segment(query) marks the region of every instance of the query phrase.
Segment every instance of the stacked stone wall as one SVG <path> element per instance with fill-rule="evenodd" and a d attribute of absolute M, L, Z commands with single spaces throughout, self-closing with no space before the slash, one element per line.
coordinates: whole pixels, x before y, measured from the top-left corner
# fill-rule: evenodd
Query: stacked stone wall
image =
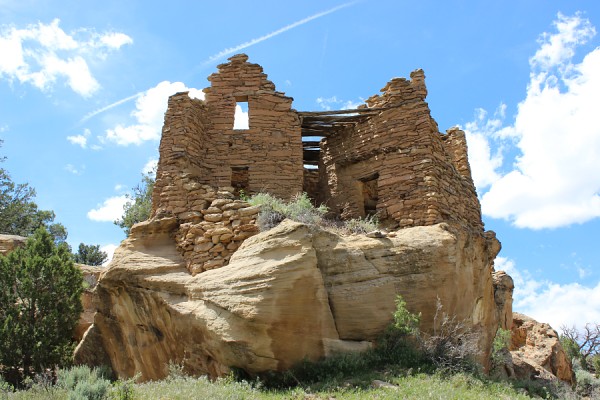
<path fill-rule="evenodd" d="M 377 212 L 381 219 L 394 222 L 401 227 L 430 225 L 445 221 L 453 221 L 478 230 L 482 229 L 480 208 L 472 182 L 466 156 L 466 142 L 459 132 L 453 131 L 446 136 L 439 133 L 437 124 L 431 117 L 429 107 L 424 100 L 427 93 L 422 70 L 411 73 L 411 81 L 396 77 L 382 89 L 382 94 L 367 99 L 367 105 L 372 108 L 387 108 L 378 114 L 361 123 L 330 135 L 322 141 L 321 147 L 323 166 L 321 173 L 321 191 L 326 192 L 327 204 L 344 218 L 365 216 L 363 192 L 365 181 L 377 179 Z"/>
<path fill-rule="evenodd" d="M 253 236 L 259 231 L 256 221 L 257 216 L 260 210 L 259 206 L 252 206 L 243 200 L 235 200 L 230 187 L 218 192 L 207 186 L 203 186 L 204 201 L 209 206 L 199 212 L 188 215 L 186 219 L 182 220 L 175 237 L 178 249 L 186 261 L 188 270 L 194 275 L 204 271 L 221 267 L 228 264 L 230 257 L 246 238 Z"/>
<path fill-rule="evenodd" d="M 316 206 L 321 205 L 318 201 L 320 188 L 319 182 L 320 180 L 319 173 L 319 169 L 312 169 L 304 168 L 303 188 L 303 192 L 307 193 L 308 197 L 312 199 L 315 203 Z"/>
<path fill-rule="evenodd" d="M 215 167 L 207 155 L 207 151 L 210 147 L 210 139 L 206 134 L 209 124 L 206 105 L 200 100 L 190 98 L 187 93 L 178 93 L 170 97 L 164 123 L 159 151 L 160 155 L 152 198 L 153 207 L 151 215 L 164 214 L 171 214 L 176 216 L 189 211 L 199 210 L 205 207 L 205 202 L 195 190 L 199 185 L 209 183 L 207 178 Z"/>
<path fill-rule="evenodd" d="M 275 85 L 269 81 L 259 65 L 246 62 L 247 56 L 240 55 L 230 58 L 230 63 L 219 65 L 219 72 L 210 76 L 211 87 L 204 90 L 212 124 L 208 134 L 212 141 L 211 156 L 217 166 L 212 175 L 213 183 L 218 186 L 231 186 L 231 167 L 248 168 L 248 177 L 247 192 L 266 191 L 282 198 L 286 199 L 302 191 L 303 177 L 302 149 L 300 123 L 297 113 L 291 107 L 293 99 L 275 91 Z M 236 101 L 248 101 L 249 129 L 243 130 L 233 128 Z"/>
<path fill-rule="evenodd" d="M 160 145 L 160 156 L 153 196 L 152 218 L 176 217 L 178 229 L 174 234 L 180 250 L 192 274 L 227 265 L 231 255 L 245 239 L 258 232 L 256 218 L 259 210 L 233 196 L 243 189 L 247 194 L 264 191 L 286 200 L 304 190 L 317 204 L 326 203 L 332 212 L 344 218 L 363 217 L 376 212 L 382 220 L 399 227 L 430 225 L 446 221 L 454 221 L 466 227 L 482 231 L 480 207 L 471 176 L 464 132 L 454 128 L 441 135 L 425 100 L 427 93 L 423 71 L 412 72 L 410 80 L 395 77 L 382 89 L 382 93 L 368 99 L 365 106 L 382 109 L 377 114 L 329 134 L 322 141 L 318 170 L 304 169 L 300 120 L 296 111 L 291 108 L 292 99 L 277 91 L 259 65 L 248 63 L 246 55 L 238 55 L 218 67 L 218 72 L 210 76 L 211 87 L 205 89 L 206 100 L 191 99 L 186 92 L 170 97 Z M 233 129 L 236 102 L 248 101 L 249 129 Z"/>

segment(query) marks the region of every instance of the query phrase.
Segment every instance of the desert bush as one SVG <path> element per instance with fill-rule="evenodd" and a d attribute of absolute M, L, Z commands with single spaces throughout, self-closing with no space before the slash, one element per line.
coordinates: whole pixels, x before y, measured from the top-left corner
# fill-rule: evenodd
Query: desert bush
<path fill-rule="evenodd" d="M 396 300 L 396 308 L 393 314 L 393 328 L 399 333 L 403 335 L 419 335 L 419 327 L 421 314 L 414 314 L 409 311 L 406 307 L 406 303 L 401 295 L 397 295 Z"/>
<path fill-rule="evenodd" d="M 107 394 L 111 385 L 108 378 L 111 374 L 109 368 L 103 367 L 91 369 L 87 366 L 76 366 L 69 369 L 59 370 L 57 384 L 60 387 L 69 391 L 69 400 L 76 400 L 83 399 L 98 400 L 103 399 Z"/>
<path fill-rule="evenodd" d="M 4 394 L 12 392 L 15 389 L 9 383 L 4 380 L 2 376 L 0 376 L 0 394 Z"/>
<path fill-rule="evenodd" d="M 583 364 L 578 358 L 574 358 L 572 364 L 576 379 L 576 387 L 575 389 L 578 394 L 585 397 L 598 398 L 591 395 L 593 394 L 600 395 L 600 380 L 594 374 L 587 370 Z"/>
<path fill-rule="evenodd" d="M 491 358 L 492 370 L 504 364 L 506 361 L 507 354 L 511 339 L 511 331 L 506 329 L 498 328 L 492 344 L 492 351 Z"/>
<path fill-rule="evenodd" d="M 347 231 L 351 233 L 365 234 L 373 231 L 377 230 L 379 226 L 379 220 L 376 215 L 372 215 L 364 218 L 354 218 L 349 220 L 343 221 L 343 228 Z"/>
<path fill-rule="evenodd" d="M 436 369 L 453 373 L 464 371 L 467 372 L 478 372 L 478 365 L 475 360 L 478 353 L 478 337 L 468 326 L 465 320 L 458 320 L 455 316 L 451 316 L 444 312 L 441 302 L 438 297 L 436 311 L 434 318 L 434 333 L 425 337 L 422 342 L 422 348 L 426 356 L 432 363 Z"/>
<path fill-rule="evenodd" d="M 295 195 L 288 203 L 267 193 L 259 193 L 249 197 L 245 197 L 246 201 L 255 206 L 261 206 L 261 211 L 257 219 L 257 223 L 261 231 L 265 231 L 270 229 L 277 225 L 286 218 L 309 225 L 318 226 L 325 228 L 331 228 L 344 233 L 359 233 L 364 234 L 378 229 L 379 223 L 377 216 L 369 216 L 365 218 L 357 218 L 344 221 L 337 221 L 325 219 L 329 209 L 324 205 L 314 206 L 306 193 Z"/>
<path fill-rule="evenodd" d="M 261 210 L 257 222 L 261 230 L 267 230 L 275 226 L 284 219 L 287 218 L 310 225 L 316 225 L 320 224 L 328 210 L 326 206 L 322 205 L 318 207 L 315 207 L 306 193 L 299 194 L 293 197 L 288 203 L 267 193 L 258 193 L 247 200 L 252 205 L 261 205 Z"/>

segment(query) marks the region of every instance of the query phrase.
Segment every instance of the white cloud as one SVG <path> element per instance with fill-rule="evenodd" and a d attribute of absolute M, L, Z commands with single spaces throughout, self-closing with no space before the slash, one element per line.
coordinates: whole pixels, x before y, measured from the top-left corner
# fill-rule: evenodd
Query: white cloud
<path fill-rule="evenodd" d="M 360 98 L 356 101 L 350 100 L 342 100 L 337 98 L 337 96 L 331 96 L 333 97 L 326 98 L 320 97 L 316 99 L 317 104 L 324 110 L 329 111 L 334 107 L 337 109 L 355 109 L 360 105 L 364 104 L 364 99 Z"/>
<path fill-rule="evenodd" d="M 595 32 L 589 21 L 578 15 L 569 18 L 560 14 L 555 24 L 558 33 L 542 35 L 540 48 L 530 60 L 531 72 L 526 98 L 518 105 L 518 111 L 513 124 L 505 127 L 493 123 L 490 130 L 483 132 L 473 129 L 470 133 L 470 148 L 471 165 L 481 194 L 488 184 L 490 189 L 481 196 L 482 210 L 485 215 L 509 220 L 518 227 L 537 229 L 565 226 L 575 223 L 582 223 L 600 216 L 600 174 L 595 172 L 600 170 L 600 127 L 597 106 L 600 102 L 600 48 L 596 48 L 587 54 L 579 64 L 573 62 L 576 46 L 586 42 Z M 504 160 L 501 153 L 511 147 L 519 153 L 506 173 L 499 173 L 499 167 Z M 478 119 L 466 127 L 480 128 L 484 121 Z M 490 144 L 506 146 L 497 148 L 494 155 Z"/>
<path fill-rule="evenodd" d="M 139 145 L 147 140 L 159 140 L 164 119 L 164 114 L 167 108 L 168 97 L 178 92 L 189 91 L 190 97 L 204 99 L 204 94 L 201 90 L 188 88 L 181 82 L 174 82 L 164 81 L 140 95 L 136 95 L 136 108 L 131 112 L 131 116 L 136 120 L 136 123 L 129 125 L 118 125 L 111 129 L 108 129 L 104 137 L 105 141 L 110 141 L 122 146 L 134 144 Z"/>
<path fill-rule="evenodd" d="M 9 130 L 9 126 L 7 125 L 1 125 L 0 128 L 0 133 L 7 132 Z"/>
<path fill-rule="evenodd" d="M 80 168 L 78 168 L 71 164 L 67 164 L 65 167 L 65 170 L 75 175 L 80 175 L 82 174 L 84 169 L 85 169 L 85 165 Z"/>
<path fill-rule="evenodd" d="M 558 12 L 558 19 L 553 23 L 559 34 L 555 34 L 543 33 L 539 41 L 541 45 L 539 49 L 531 59 L 531 65 L 538 66 L 543 69 L 548 69 L 555 66 L 568 65 L 575 54 L 576 45 L 583 44 L 595 35 L 595 29 L 587 19 L 583 19 L 579 13 L 572 17 L 566 16 Z"/>
<path fill-rule="evenodd" d="M 90 210 L 87 214 L 87 216 L 90 220 L 100 222 L 112 222 L 120 218 L 123 214 L 123 208 L 128 200 L 126 196 L 122 195 L 123 196 L 117 196 L 111 197 L 105 200 L 102 205 L 98 205 L 96 209 Z"/>
<path fill-rule="evenodd" d="M 156 170 L 158 163 L 158 159 L 152 158 L 143 166 L 142 172 L 145 174 L 153 174 L 157 171 Z"/>
<path fill-rule="evenodd" d="M 238 104 L 236 104 L 234 118 L 234 124 L 233 129 L 249 129 L 249 118 L 248 113 L 247 111 L 243 111 L 242 107 Z"/>
<path fill-rule="evenodd" d="M 113 33 L 106 34 L 101 36 L 100 42 L 109 48 L 118 49 L 124 45 L 128 44 L 132 44 L 133 42 L 132 38 L 122 33 L 113 32 Z"/>
<path fill-rule="evenodd" d="M 91 133 L 89 129 L 84 129 L 84 133 L 79 135 L 69 136 L 67 138 L 68 141 L 85 149 L 87 146 L 87 140 Z"/>
<path fill-rule="evenodd" d="M 107 260 L 101 265 L 105 266 L 109 264 L 113 258 L 114 252 L 118 246 L 119 245 L 111 244 L 107 244 L 100 247 L 100 250 L 106 253 L 107 255 Z"/>
<path fill-rule="evenodd" d="M 16 80 L 22 83 L 28 83 L 43 91 L 47 91 L 54 87 L 59 78 L 64 79 L 69 87 L 75 92 L 84 97 L 89 97 L 100 88 L 100 84 L 93 76 L 89 68 L 88 61 L 94 58 L 105 58 L 108 51 L 116 49 L 133 41 L 126 34 L 113 32 L 101 34 L 85 29 L 79 29 L 72 33 L 67 33 L 60 28 L 60 21 L 56 19 L 49 24 L 40 23 L 28 26 L 22 30 L 12 26 L 2 26 L 0 33 L 0 78 L 4 77 L 10 81 Z"/>
<path fill-rule="evenodd" d="M 492 154 L 490 142 L 497 138 L 497 131 L 501 129 L 505 116 L 506 104 L 500 104 L 493 117 L 489 118 L 486 110 L 482 109 L 477 109 L 475 119 L 471 122 L 467 123 L 464 130 L 468 143 L 468 153 L 470 164 L 477 167 L 472 169 L 472 177 L 477 188 L 481 190 L 489 186 L 501 178 L 497 171 L 502 165 L 503 160 L 502 151 L 502 146 L 497 146 L 496 152 Z"/>
<path fill-rule="evenodd" d="M 581 327 L 588 323 L 598 323 L 600 319 L 600 282 L 591 287 L 575 283 L 559 284 L 546 280 L 535 280 L 527 270 L 521 271 L 517 269 L 513 261 L 499 256 L 496 260 L 496 270 L 504 270 L 513 278 L 515 285 L 513 307 L 514 311 L 523 313 L 541 322 L 549 323 L 554 329 L 559 330 L 561 326 L 574 326 Z"/>

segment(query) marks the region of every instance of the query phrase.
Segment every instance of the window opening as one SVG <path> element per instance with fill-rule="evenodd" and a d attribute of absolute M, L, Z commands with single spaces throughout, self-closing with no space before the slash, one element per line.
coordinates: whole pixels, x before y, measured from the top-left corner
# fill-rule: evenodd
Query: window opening
<path fill-rule="evenodd" d="M 364 216 L 372 216 L 376 215 L 377 211 L 378 193 L 378 181 L 379 175 L 380 174 L 376 173 L 367 177 L 360 179 L 361 185 L 362 197 L 364 209 Z"/>
<path fill-rule="evenodd" d="M 241 191 L 248 194 L 249 188 L 249 169 L 246 165 L 241 167 L 231 167 L 231 185 L 234 189 L 234 195 L 239 196 Z"/>
<path fill-rule="evenodd" d="M 234 117 L 234 121 L 233 130 L 249 130 L 249 112 L 248 99 L 246 95 L 242 97 L 236 97 L 236 101 Z"/>

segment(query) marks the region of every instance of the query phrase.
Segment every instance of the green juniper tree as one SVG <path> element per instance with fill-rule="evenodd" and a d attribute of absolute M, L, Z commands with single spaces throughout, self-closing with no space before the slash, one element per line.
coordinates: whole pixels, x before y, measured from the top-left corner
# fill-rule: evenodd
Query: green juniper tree
<path fill-rule="evenodd" d="M 128 200 L 124 206 L 124 212 L 121 218 L 113 222 L 124 230 L 126 235 L 129 235 L 130 228 L 136 223 L 147 220 L 150 216 L 152 208 L 152 193 L 155 181 L 154 172 L 149 172 L 151 173 L 143 174 L 141 183 L 133 189 L 133 194 L 128 194 L 127 196 Z"/>
<path fill-rule="evenodd" d="M 99 245 L 87 245 L 83 243 L 79 243 L 78 251 L 74 254 L 74 261 L 77 263 L 93 266 L 97 266 L 102 265 L 106 261 L 108 257 L 107 253 L 101 250 Z"/>
<path fill-rule="evenodd" d="M 67 246 L 55 244 L 53 236 L 41 226 L 28 240 L 25 246 L 14 251 L 5 256 L 0 256 L 0 372 L 8 382 L 17 385 L 21 384 L 24 378 L 58 366 L 64 366 L 70 362 L 74 345 L 71 338 L 82 309 L 80 297 L 83 289 L 83 280 L 81 271 L 75 266 Z"/>

